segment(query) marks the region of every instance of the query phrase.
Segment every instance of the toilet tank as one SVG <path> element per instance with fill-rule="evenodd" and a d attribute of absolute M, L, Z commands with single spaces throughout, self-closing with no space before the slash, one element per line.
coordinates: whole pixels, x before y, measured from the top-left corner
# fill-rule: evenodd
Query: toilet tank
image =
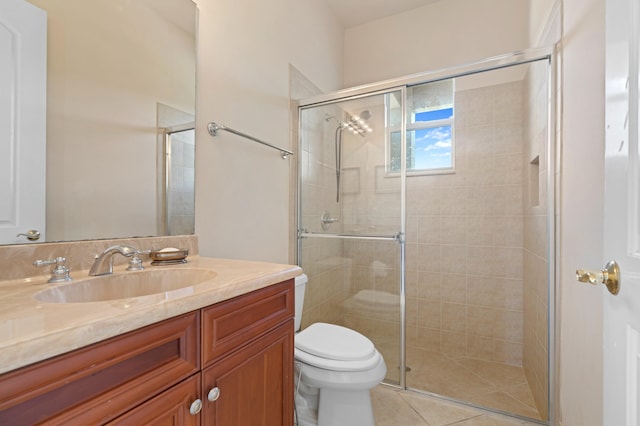
<path fill-rule="evenodd" d="M 301 324 L 302 314 L 304 299 L 305 290 L 308 279 L 307 274 L 303 274 L 295 277 L 295 315 L 294 320 L 295 324 L 295 332 L 299 331 Z"/>

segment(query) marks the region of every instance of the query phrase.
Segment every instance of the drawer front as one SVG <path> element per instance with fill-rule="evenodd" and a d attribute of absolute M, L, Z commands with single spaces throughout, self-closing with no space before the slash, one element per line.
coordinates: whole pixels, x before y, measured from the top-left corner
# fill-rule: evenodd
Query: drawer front
<path fill-rule="evenodd" d="M 49 360 L 38 363 L 0 376 L 0 424 L 32 424 L 36 423 L 74 425 L 100 424 L 110 420 L 186 378 L 199 370 L 199 353 L 197 345 L 199 333 L 199 312 L 195 312 L 164 321 Z"/>
<path fill-rule="evenodd" d="M 242 346 L 283 322 L 294 317 L 294 279 L 287 281 L 258 290 L 215 305 L 202 311 L 202 351 L 203 367 L 226 354 Z"/>

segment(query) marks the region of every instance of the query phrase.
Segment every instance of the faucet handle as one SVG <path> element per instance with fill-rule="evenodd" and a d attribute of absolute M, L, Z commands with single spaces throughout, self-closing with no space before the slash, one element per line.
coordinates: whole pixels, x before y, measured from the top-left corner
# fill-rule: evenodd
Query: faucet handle
<path fill-rule="evenodd" d="M 150 253 L 150 249 L 145 251 L 136 251 L 132 256 L 129 261 L 129 265 L 126 270 L 129 271 L 134 271 L 143 270 L 144 268 L 142 264 L 141 255 Z"/>
<path fill-rule="evenodd" d="M 51 260 L 37 260 L 33 262 L 34 267 L 39 267 L 49 265 L 56 265 L 51 271 L 51 276 L 47 283 L 58 283 L 62 282 L 71 281 L 72 279 L 69 274 L 70 270 L 65 266 L 66 258 L 64 257 L 58 257 Z"/>

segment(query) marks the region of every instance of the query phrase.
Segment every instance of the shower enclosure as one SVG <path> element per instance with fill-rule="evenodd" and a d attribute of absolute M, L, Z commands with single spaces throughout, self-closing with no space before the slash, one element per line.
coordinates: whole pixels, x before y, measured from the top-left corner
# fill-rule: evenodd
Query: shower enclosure
<path fill-rule="evenodd" d="M 189 235 L 194 233 L 195 195 L 195 130 L 192 122 L 185 125 L 165 129 L 165 143 L 164 148 L 165 160 L 165 204 L 165 227 L 163 235 Z"/>
<path fill-rule="evenodd" d="M 189 113 L 158 102 L 156 111 L 157 123 L 157 189 L 158 235 L 185 235 L 194 233 L 195 190 L 195 116 Z"/>
<path fill-rule="evenodd" d="M 549 421 L 549 413 L 553 318 L 553 180 L 554 174 L 552 49 L 534 49 L 444 71 L 418 75 L 324 95 L 299 103 L 298 261 L 309 277 L 302 327 L 318 321 L 345 325 L 371 338 L 387 362 L 386 383 L 540 421 Z"/>

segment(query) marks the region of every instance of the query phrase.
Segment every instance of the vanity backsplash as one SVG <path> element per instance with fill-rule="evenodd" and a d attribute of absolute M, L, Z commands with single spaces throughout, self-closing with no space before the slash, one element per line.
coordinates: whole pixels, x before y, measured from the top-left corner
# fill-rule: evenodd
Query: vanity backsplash
<path fill-rule="evenodd" d="M 0 246 L 0 281 L 26 278 L 50 274 L 51 266 L 36 267 L 32 263 L 37 260 L 50 260 L 60 257 L 66 258 L 65 266 L 69 268 L 71 277 L 75 278 L 74 271 L 87 270 L 91 268 L 96 256 L 112 245 L 129 245 L 141 251 L 158 250 L 169 247 L 188 249 L 189 256 L 198 255 L 198 241 L 195 235 L 173 236 L 92 240 L 68 242 L 15 245 Z M 125 257 L 117 255 L 114 259 L 114 266 L 125 265 L 129 262 Z M 143 254 L 142 259 L 146 267 L 149 259 L 149 254 Z"/>

